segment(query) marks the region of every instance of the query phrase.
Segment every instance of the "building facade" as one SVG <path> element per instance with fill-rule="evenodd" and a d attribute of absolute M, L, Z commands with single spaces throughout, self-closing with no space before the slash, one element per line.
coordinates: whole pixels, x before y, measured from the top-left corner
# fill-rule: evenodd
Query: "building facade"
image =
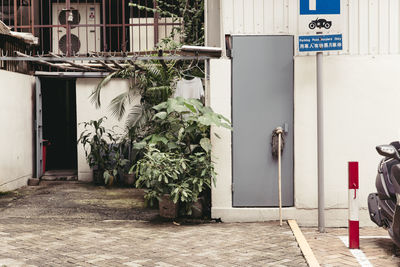
<path fill-rule="evenodd" d="M 328 15 L 312 15 L 306 18 L 326 18 L 334 23 L 329 31 L 324 31 L 329 34 L 342 34 L 342 51 L 324 52 L 323 61 L 324 149 L 325 205 L 327 226 L 346 226 L 348 217 L 348 180 L 347 167 L 349 161 L 358 161 L 360 165 L 360 225 L 371 225 L 367 207 L 368 194 L 375 191 L 375 178 L 380 157 L 375 150 L 376 145 L 389 143 L 399 139 L 400 127 L 395 121 L 396 103 L 400 94 L 398 70 L 400 66 L 400 37 L 399 33 L 400 3 L 396 0 L 340 0 L 340 14 Z M 288 219 L 295 218 L 303 225 L 316 225 L 318 202 L 317 105 L 316 62 L 315 52 L 299 53 L 299 35 L 317 34 L 319 29 L 311 30 L 301 14 L 302 1 L 248 0 L 222 0 L 209 3 L 208 18 L 208 34 L 209 45 L 222 45 L 227 52 L 225 57 L 211 62 L 210 102 L 213 109 L 233 120 L 233 132 L 242 126 L 235 123 L 235 92 L 249 90 L 253 82 L 247 81 L 248 87 L 235 88 L 235 58 L 240 57 L 233 41 L 233 48 L 227 40 L 243 37 L 255 40 L 263 36 L 292 36 L 293 42 L 286 53 L 293 54 L 293 76 L 287 78 L 293 80 L 292 85 L 293 103 L 287 102 L 287 109 L 293 112 L 293 127 L 288 129 L 293 132 L 293 171 L 292 175 L 293 190 L 288 190 L 287 194 L 293 194 L 293 204 L 283 208 L 283 216 Z M 226 221 L 259 221 L 280 219 L 276 205 L 250 205 L 242 207 L 235 204 L 235 179 L 252 181 L 250 177 L 235 177 L 235 135 L 225 130 L 214 129 L 222 138 L 213 140 L 218 175 L 217 184 L 212 196 L 213 204 L 212 211 L 213 217 L 219 217 Z M 262 67 L 267 72 L 271 67 L 267 59 L 263 66 L 259 61 L 251 73 Z M 268 151 L 270 136 L 266 136 L 260 143 Z M 265 99 L 265 109 L 273 114 L 270 103 L 270 99 Z M 255 41 L 253 45 L 248 45 L 247 50 L 257 49 L 262 54 Z M 321 1 L 316 0 L 317 11 L 321 6 Z M 233 58 L 229 53 L 229 48 L 233 49 Z M 261 124 L 260 120 L 256 120 L 253 124 Z M 269 194 L 269 189 L 265 188 L 265 194 Z M 264 179 L 278 179 L 272 177 Z"/>

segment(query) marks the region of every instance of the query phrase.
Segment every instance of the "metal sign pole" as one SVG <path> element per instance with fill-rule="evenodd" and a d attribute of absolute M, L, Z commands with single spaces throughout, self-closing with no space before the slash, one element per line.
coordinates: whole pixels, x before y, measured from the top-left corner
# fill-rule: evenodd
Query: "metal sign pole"
<path fill-rule="evenodd" d="M 318 141 L 317 140 L 318 149 L 318 224 L 319 232 L 325 232 L 325 217 L 324 210 L 325 206 L 324 195 L 324 107 L 323 103 L 324 99 L 323 95 L 324 91 L 323 86 L 323 51 L 343 51 L 343 40 L 342 29 L 345 29 L 345 17 L 341 13 L 341 4 L 342 0 L 331 0 L 327 1 L 321 0 L 300 0 L 300 12 L 298 20 L 299 26 L 299 39 L 298 48 L 299 52 L 317 52 L 316 58 L 317 84 L 317 123 Z M 318 19 L 314 19 L 317 15 Z"/>
<path fill-rule="evenodd" d="M 324 99 L 323 94 L 323 81 L 322 83 L 323 75 L 323 52 L 317 52 L 316 60 L 317 70 L 317 114 L 318 152 L 318 228 L 320 233 L 324 233 L 325 229 L 324 190 L 324 107 L 323 103 Z"/>

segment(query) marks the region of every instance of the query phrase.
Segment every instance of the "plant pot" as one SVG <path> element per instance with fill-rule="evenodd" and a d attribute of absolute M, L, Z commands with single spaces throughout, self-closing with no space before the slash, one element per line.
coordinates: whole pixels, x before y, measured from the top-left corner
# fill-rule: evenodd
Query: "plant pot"
<path fill-rule="evenodd" d="M 160 201 L 159 202 L 159 213 L 161 217 L 168 218 L 176 218 L 178 215 L 178 203 L 174 203 L 170 198 L 170 194 L 166 194 L 162 196 Z"/>
<path fill-rule="evenodd" d="M 93 170 L 93 180 L 94 184 L 99 185 L 104 185 L 104 180 L 103 173 L 104 175 L 104 170 Z"/>
<path fill-rule="evenodd" d="M 133 173 L 131 174 L 124 174 L 123 177 L 123 181 L 122 181 L 124 185 L 131 187 L 134 186 L 136 179 L 135 174 Z"/>
<path fill-rule="evenodd" d="M 112 187 L 114 183 L 115 179 L 114 176 L 111 176 L 108 181 L 106 185 L 104 180 L 104 183 L 107 187 Z M 104 179 L 104 177 L 102 178 Z"/>
<path fill-rule="evenodd" d="M 202 200 L 200 197 L 197 201 L 192 204 L 192 209 L 191 207 L 192 215 L 190 215 L 194 218 L 202 218 L 203 216 L 203 207 Z"/>

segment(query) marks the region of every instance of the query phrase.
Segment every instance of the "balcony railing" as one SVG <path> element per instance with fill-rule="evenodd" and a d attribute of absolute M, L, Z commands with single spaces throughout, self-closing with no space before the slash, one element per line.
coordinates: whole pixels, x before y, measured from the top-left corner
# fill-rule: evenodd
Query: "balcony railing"
<path fill-rule="evenodd" d="M 39 52 L 68 55 L 82 55 L 94 52 L 111 52 L 115 51 L 124 52 L 135 52 L 152 50 L 160 40 L 171 35 L 174 30 L 181 25 L 181 19 L 176 16 L 165 16 L 155 12 L 158 2 L 151 0 L 67 0 L 63 1 L 57 0 L 0 0 L 0 19 L 14 31 L 31 33 L 39 39 Z M 146 7 L 142 9 L 129 5 L 130 2 Z M 175 34 L 173 38 L 179 40 L 179 34 Z"/>

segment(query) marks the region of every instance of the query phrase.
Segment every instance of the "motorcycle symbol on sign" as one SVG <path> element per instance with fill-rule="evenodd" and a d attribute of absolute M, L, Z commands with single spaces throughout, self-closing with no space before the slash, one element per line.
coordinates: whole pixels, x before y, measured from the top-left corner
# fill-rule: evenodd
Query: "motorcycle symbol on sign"
<path fill-rule="evenodd" d="M 317 19 L 310 22 L 309 24 L 309 28 L 313 30 L 314 29 L 317 27 L 321 29 L 322 28 L 329 29 L 332 25 L 332 21 L 328 21 L 324 19 L 321 19 L 317 18 Z"/>

